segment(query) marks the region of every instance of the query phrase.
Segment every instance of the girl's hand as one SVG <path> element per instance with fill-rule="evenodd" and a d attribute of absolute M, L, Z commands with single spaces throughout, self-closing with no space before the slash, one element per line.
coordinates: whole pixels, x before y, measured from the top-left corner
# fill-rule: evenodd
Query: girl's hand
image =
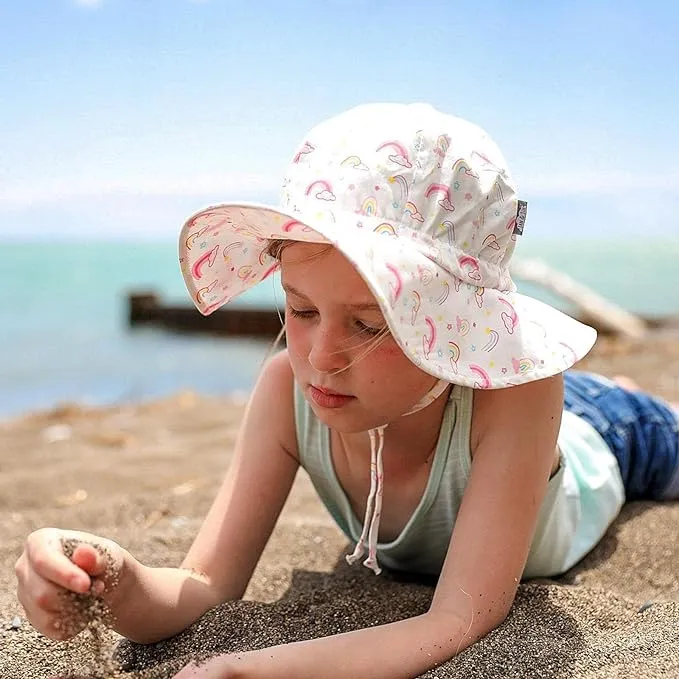
<path fill-rule="evenodd" d="M 93 595 L 106 603 L 113 593 L 120 578 L 124 561 L 124 550 L 114 542 L 86 533 L 46 528 L 35 531 L 29 535 L 22 554 L 16 563 L 15 570 L 18 581 L 18 598 L 24 609 L 29 622 L 42 634 L 54 640 L 65 640 L 76 636 L 87 623 L 76 595 Z"/>
<path fill-rule="evenodd" d="M 229 655 L 220 655 L 200 663 L 191 663 L 182 669 L 179 673 L 175 675 L 174 679 L 229 679 L 236 676 L 234 672 L 232 662 Z"/>

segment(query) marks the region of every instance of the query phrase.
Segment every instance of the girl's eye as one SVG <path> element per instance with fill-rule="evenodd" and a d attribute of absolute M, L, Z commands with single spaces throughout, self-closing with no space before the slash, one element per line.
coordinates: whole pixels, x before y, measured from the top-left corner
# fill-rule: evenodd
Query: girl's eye
<path fill-rule="evenodd" d="M 384 331 L 385 327 L 374 327 L 366 324 L 359 320 L 355 320 L 354 324 L 358 331 L 365 334 L 373 336 L 378 335 Z M 288 304 L 288 312 L 292 317 L 302 319 L 311 319 L 317 315 L 317 311 L 313 310 L 298 310 Z"/>
<path fill-rule="evenodd" d="M 293 307 L 288 305 L 289 312 L 293 317 L 307 319 L 312 317 L 316 312 L 312 310 L 298 310 L 293 308 Z"/>
<path fill-rule="evenodd" d="M 358 327 L 359 331 L 369 335 L 375 336 L 383 332 L 384 327 L 374 328 L 376 327 L 369 326 L 360 321 L 356 320 L 356 326 Z"/>

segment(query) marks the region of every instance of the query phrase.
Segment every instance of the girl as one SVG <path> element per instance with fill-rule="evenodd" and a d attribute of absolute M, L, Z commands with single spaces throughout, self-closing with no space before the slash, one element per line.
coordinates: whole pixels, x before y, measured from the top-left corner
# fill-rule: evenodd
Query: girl
<path fill-rule="evenodd" d="M 423 105 L 372 105 L 358 107 L 314 128 L 297 151 L 283 185 L 283 208 L 230 203 L 209 208 L 188 219 L 180 238 L 180 262 L 190 294 L 201 312 L 207 315 L 280 267 L 286 296 L 285 327 L 288 346 L 265 365 L 247 408 L 232 467 L 181 568 L 148 568 L 115 543 L 85 534 L 45 529 L 31 535 L 17 565 L 20 599 L 35 627 L 52 638 L 66 638 L 78 630 L 60 628 L 62 591 L 86 592 L 91 586 L 111 607 L 119 633 L 144 644 L 174 635 L 220 602 L 242 596 L 301 465 L 340 527 L 357 546 L 347 558 L 380 572 L 381 567 L 440 576 L 428 613 L 389 625 L 237 655 L 224 655 L 181 671 L 179 677 L 415 677 L 458 653 L 505 620 L 521 578 L 554 576 L 567 570 L 595 546 L 628 497 L 667 499 L 679 496 L 678 416 L 665 403 L 595 376 L 564 372 L 592 347 L 596 332 L 550 307 L 516 293 L 508 267 L 517 237 L 523 233 L 526 205 L 519 200 L 500 151 L 480 128 Z M 94 547 L 81 543 L 69 561 L 59 544 L 69 537 L 103 545 L 110 554 L 109 568 Z"/>

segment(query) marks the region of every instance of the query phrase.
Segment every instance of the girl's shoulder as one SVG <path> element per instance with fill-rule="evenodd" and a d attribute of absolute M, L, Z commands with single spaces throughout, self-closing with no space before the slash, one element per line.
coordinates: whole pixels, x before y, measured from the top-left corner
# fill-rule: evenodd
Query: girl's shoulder
<path fill-rule="evenodd" d="M 481 437 L 495 430 L 517 427 L 522 429 L 536 427 L 540 424 L 535 419 L 549 419 L 560 418 L 563 408 L 563 375 L 557 375 L 515 386 L 499 389 L 487 390 L 473 389 L 472 424 L 472 437 L 477 440 Z"/>
<path fill-rule="evenodd" d="M 295 424 L 294 399 L 294 375 L 287 350 L 282 350 L 269 359 L 264 365 L 251 395 L 247 411 L 255 410 L 266 413 L 267 429 L 278 438 L 280 443 L 287 452 L 298 460 L 297 439 Z"/>

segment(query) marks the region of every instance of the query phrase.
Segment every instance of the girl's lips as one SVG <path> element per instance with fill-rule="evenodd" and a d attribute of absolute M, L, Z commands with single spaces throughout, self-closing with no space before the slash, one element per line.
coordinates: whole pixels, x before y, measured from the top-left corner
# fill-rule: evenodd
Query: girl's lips
<path fill-rule="evenodd" d="M 309 385 L 309 392 L 312 400 L 321 407 L 333 409 L 342 407 L 352 400 L 355 397 L 334 392 L 313 385 Z"/>

